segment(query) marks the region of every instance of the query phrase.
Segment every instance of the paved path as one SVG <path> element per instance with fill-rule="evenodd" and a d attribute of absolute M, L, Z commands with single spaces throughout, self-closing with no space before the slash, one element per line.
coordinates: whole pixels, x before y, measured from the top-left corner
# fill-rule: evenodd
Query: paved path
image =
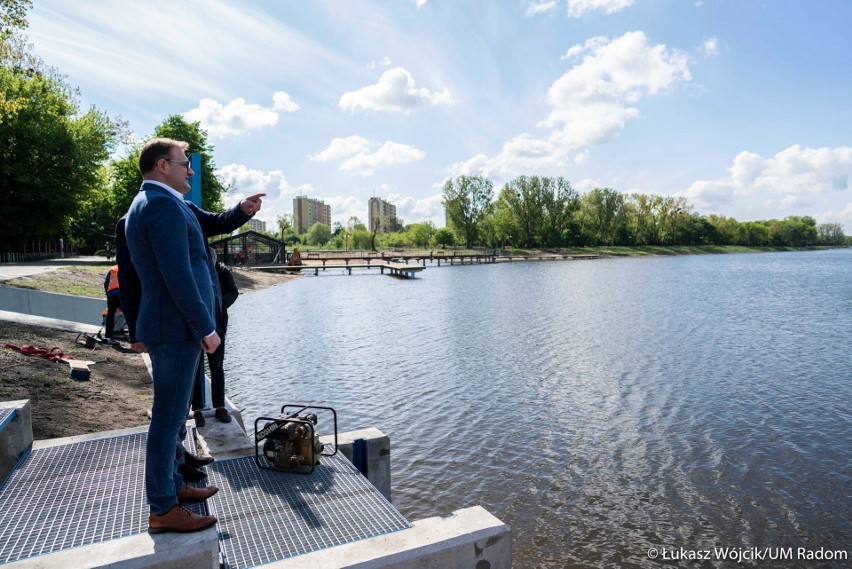
<path fill-rule="evenodd" d="M 103 264 L 107 263 L 106 258 L 101 256 L 81 256 L 79 257 L 50 259 L 23 263 L 0 263 L 0 281 L 8 280 L 16 278 L 35 275 L 53 271 L 66 266 L 82 265 Z"/>

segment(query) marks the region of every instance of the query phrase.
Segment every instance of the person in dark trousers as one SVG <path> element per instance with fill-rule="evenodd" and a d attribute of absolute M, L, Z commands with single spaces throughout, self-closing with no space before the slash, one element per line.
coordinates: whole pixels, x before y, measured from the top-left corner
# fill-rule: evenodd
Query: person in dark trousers
<path fill-rule="evenodd" d="M 137 318 L 141 296 L 141 285 L 128 248 L 125 235 L 126 216 L 122 216 L 116 224 L 116 243 L 115 250 L 119 281 L 122 285 L 120 289 L 121 304 L 128 328 L 129 341 L 132 349 L 138 353 L 146 352 L 145 345 L 138 341 L 135 334 Z M 222 213 L 214 213 L 203 210 L 188 201 L 187 204 L 196 216 L 206 236 L 230 233 L 245 224 L 261 207 L 263 194 L 256 194 L 246 198 L 232 208 Z M 199 481 L 206 477 L 205 473 L 198 469 L 214 461 L 212 457 L 199 457 L 187 451 L 181 441 L 186 437 L 185 426 L 180 432 L 176 450 L 176 457 L 179 472 L 187 482 Z"/>
<path fill-rule="evenodd" d="M 185 425 L 187 404 L 190 400 L 194 376 L 202 351 L 211 353 L 219 347 L 220 339 L 215 330 L 216 300 L 213 281 L 216 277 L 209 262 L 205 237 L 199 222 L 183 199 L 190 189 L 189 179 L 193 174 L 187 154 L 188 142 L 157 137 L 145 143 L 138 159 L 143 182 L 126 215 L 125 236 L 141 286 L 141 296 L 134 334 L 145 346 L 150 356 L 154 395 L 146 444 L 145 465 L 145 492 L 150 509 L 148 533 L 199 531 L 215 524 L 217 517 L 196 514 L 183 505 L 207 500 L 219 490 L 215 485 L 199 488 L 187 485 L 177 468 L 175 450 L 181 428 Z"/>
<path fill-rule="evenodd" d="M 216 252 L 209 248 L 211 259 L 215 262 L 215 266 L 220 288 L 222 301 L 217 312 L 216 329 L 222 341 L 216 351 L 207 355 L 210 370 L 212 403 L 215 410 L 215 417 L 220 421 L 226 423 L 231 422 L 231 416 L 225 407 L 224 348 L 228 319 L 227 309 L 233 304 L 238 296 L 239 292 L 230 269 L 226 265 L 216 260 Z M 200 369 L 194 386 L 192 404 L 193 414 L 197 427 L 205 426 L 205 421 L 202 410 L 204 405 L 201 393 L 201 383 L 204 379 Z"/>
<path fill-rule="evenodd" d="M 114 265 L 109 270 L 106 275 L 104 283 L 104 288 L 107 299 L 107 312 L 105 326 L 105 337 L 108 343 L 113 343 L 115 320 L 115 314 L 121 303 L 118 270 L 118 265 Z"/>

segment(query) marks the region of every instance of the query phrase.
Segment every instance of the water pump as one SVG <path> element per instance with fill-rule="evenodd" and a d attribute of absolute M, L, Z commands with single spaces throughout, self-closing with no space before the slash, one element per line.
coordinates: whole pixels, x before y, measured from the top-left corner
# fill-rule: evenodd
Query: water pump
<path fill-rule="evenodd" d="M 258 417 L 255 421 L 255 461 L 258 467 L 270 470 L 303 474 L 311 474 L 315 466 L 320 464 L 320 456 L 334 456 L 337 452 L 337 419 L 335 409 L 327 407 L 293 404 L 284 404 L 281 409 L 281 414 L 277 417 Z M 330 412 L 333 418 L 334 430 L 334 441 L 333 452 L 326 451 L 326 445 L 320 442 L 316 429 L 319 414 L 311 411 Z M 261 421 L 267 422 L 259 429 Z"/>

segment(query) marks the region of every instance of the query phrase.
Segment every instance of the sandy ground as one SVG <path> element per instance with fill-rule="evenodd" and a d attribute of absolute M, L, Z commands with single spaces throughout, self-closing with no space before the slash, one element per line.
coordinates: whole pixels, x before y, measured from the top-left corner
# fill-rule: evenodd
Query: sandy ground
<path fill-rule="evenodd" d="M 116 346 L 97 344 L 93 350 L 77 343 L 78 333 L 35 326 L 0 321 L 0 401 L 29 399 L 32 405 L 34 438 L 39 439 L 54 438 L 143 425 L 148 423 L 147 413 L 152 401 L 151 381 L 142 356 L 130 350 L 126 343 Z M 3 282 L 11 287 L 26 284 L 28 288 L 67 292 L 69 287 L 102 290 L 103 276 L 100 271 L 83 270 L 78 267 L 69 267 L 27 278 L 24 284 L 19 278 Z M 98 362 L 90 366 L 91 373 L 88 382 L 70 379 L 70 364 L 22 354 L 4 346 L 8 343 L 20 347 L 28 344 L 49 350 L 56 347 L 72 358 Z M 240 269 L 235 269 L 235 279 L 242 295 L 300 277 Z"/>
<path fill-rule="evenodd" d="M 98 343 L 92 350 L 75 342 L 79 333 L 0 321 L 0 345 L 13 344 L 20 347 L 27 344 L 48 349 L 56 347 L 73 358 L 98 362 L 90 366 L 91 373 L 88 382 L 70 379 L 70 365 L 66 362 L 54 362 L 42 357 L 28 356 L 6 347 L 0 350 L 0 401 L 29 399 L 32 405 L 34 438 L 39 439 L 62 437 L 147 424 L 147 413 L 152 401 L 151 380 L 142 357 L 130 350 Z"/>

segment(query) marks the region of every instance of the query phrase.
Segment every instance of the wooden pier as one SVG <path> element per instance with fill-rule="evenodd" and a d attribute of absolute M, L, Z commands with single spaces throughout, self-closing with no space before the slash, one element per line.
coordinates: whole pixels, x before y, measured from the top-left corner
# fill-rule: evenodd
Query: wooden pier
<path fill-rule="evenodd" d="M 344 269 L 351 276 L 353 269 L 368 270 L 378 269 L 382 275 L 387 270 L 389 275 L 404 278 L 413 278 L 430 263 L 439 267 L 443 264 L 452 266 L 459 265 L 487 264 L 503 262 L 576 260 L 587 260 L 601 258 L 596 254 L 580 254 L 549 252 L 530 254 L 506 254 L 497 250 L 473 251 L 463 251 L 428 250 L 420 251 L 393 250 L 389 251 L 300 251 L 301 265 L 270 264 L 252 265 L 254 269 L 273 271 L 293 272 L 312 271 L 318 276 L 321 270 Z"/>
<path fill-rule="evenodd" d="M 379 263 L 325 264 L 320 265 L 314 264 L 290 265 L 275 265 L 255 266 L 254 269 L 263 270 L 270 270 L 288 272 L 314 271 L 314 275 L 318 276 L 320 271 L 324 271 L 332 269 L 344 269 L 351 276 L 353 269 L 362 269 L 367 270 L 378 269 L 381 275 L 387 270 L 389 275 L 404 278 L 415 278 L 415 274 L 425 269 L 425 265 L 410 265 L 398 263 L 378 262 Z"/>

